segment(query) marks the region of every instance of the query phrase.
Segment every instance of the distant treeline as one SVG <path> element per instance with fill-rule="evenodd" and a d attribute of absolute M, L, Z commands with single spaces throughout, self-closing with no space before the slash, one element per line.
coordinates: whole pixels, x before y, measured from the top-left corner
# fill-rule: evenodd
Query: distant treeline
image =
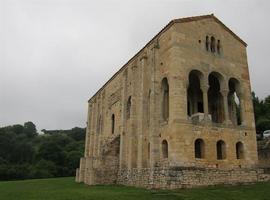
<path fill-rule="evenodd" d="M 69 130 L 42 130 L 43 134 L 38 134 L 34 123 L 30 122 L 27 122 L 22 125 L 18 124 L 0 128 L 0 180 L 16 180 L 20 179 L 43 178 L 56 177 L 71 176 L 75 176 L 75 170 L 79 165 L 79 160 L 83 155 L 84 150 L 85 128 L 80 128 L 76 127 Z"/>
<path fill-rule="evenodd" d="M 255 119 L 256 127 L 257 134 L 261 134 L 262 132 L 266 130 L 270 130 L 270 95 L 266 97 L 266 98 L 262 100 L 257 97 L 253 91 L 252 93 L 252 97 L 254 108 Z"/>

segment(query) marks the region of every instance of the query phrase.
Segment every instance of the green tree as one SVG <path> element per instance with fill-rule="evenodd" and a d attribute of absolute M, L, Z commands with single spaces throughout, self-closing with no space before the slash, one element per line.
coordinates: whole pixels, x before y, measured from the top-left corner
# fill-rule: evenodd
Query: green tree
<path fill-rule="evenodd" d="M 37 136 L 37 132 L 35 124 L 33 122 L 29 121 L 30 122 L 25 122 L 24 125 L 24 133 L 28 136 L 30 137 Z"/>
<path fill-rule="evenodd" d="M 71 151 L 67 153 L 67 165 L 69 169 L 69 175 L 73 175 L 74 176 L 76 171 L 77 170 L 75 169 L 79 167 L 80 159 L 83 156 L 81 152 L 79 151 Z"/>
<path fill-rule="evenodd" d="M 38 161 L 38 162 L 33 168 L 31 173 L 31 177 L 34 178 L 48 178 L 57 176 L 57 169 L 54 163 L 54 162 L 42 159 Z"/>
<path fill-rule="evenodd" d="M 74 127 L 76 128 L 72 128 L 70 134 L 70 138 L 71 136 L 74 140 L 79 141 L 84 140 L 85 138 L 86 133 L 86 129 L 84 128 Z"/>
<path fill-rule="evenodd" d="M 22 134 L 24 130 L 24 126 L 23 126 L 19 124 L 15 124 L 17 125 L 13 125 L 12 128 L 14 132 L 14 133 L 18 134 Z"/>
<path fill-rule="evenodd" d="M 11 180 L 33 178 L 43 178 L 65 176 L 75 175 L 75 170 L 79 165 L 79 159 L 83 156 L 84 146 L 85 128 L 80 128 L 76 127 L 68 130 L 43 130 L 47 134 L 38 135 L 36 129 L 34 122 L 27 122 L 23 125 L 17 124 L 10 126 L 0 128 L 0 180 Z"/>
<path fill-rule="evenodd" d="M 270 96 L 266 97 L 264 100 L 260 100 L 255 94 L 256 93 L 252 92 L 252 98 L 253 102 L 255 119 L 256 127 L 256 132 L 260 134 L 265 130 L 270 130 Z"/>
<path fill-rule="evenodd" d="M 23 142 L 25 141 L 20 141 L 16 140 L 16 142 L 13 148 L 11 153 L 11 157 L 10 159 L 12 163 L 18 163 L 16 164 L 25 163 L 32 163 L 34 159 L 35 153 L 33 146 L 29 143 Z"/>

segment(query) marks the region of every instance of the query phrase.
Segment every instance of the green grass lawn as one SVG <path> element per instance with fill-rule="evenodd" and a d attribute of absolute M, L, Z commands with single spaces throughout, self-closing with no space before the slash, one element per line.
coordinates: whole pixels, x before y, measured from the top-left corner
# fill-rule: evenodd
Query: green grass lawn
<path fill-rule="evenodd" d="M 177 200 L 175 199 L 182 200 L 182 199 L 189 200 L 261 200 L 270 200 L 270 182 L 266 183 L 261 183 L 253 185 L 241 186 L 212 187 L 204 188 L 190 189 L 169 191 L 161 190 L 148 190 L 139 188 L 120 186 L 89 186 L 82 184 L 75 183 L 73 178 L 56 178 L 54 179 L 43 179 L 19 181 L 0 182 L 0 200 L 90 200 L 94 199 L 103 200 L 149 200 L 153 199 L 158 200 Z"/>

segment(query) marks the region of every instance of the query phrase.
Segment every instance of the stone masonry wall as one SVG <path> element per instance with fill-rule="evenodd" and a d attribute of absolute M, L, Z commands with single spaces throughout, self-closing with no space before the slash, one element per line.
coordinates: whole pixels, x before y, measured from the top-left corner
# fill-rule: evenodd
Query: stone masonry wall
<path fill-rule="evenodd" d="M 249 183 L 259 181 L 270 180 L 269 175 L 262 169 L 255 169 L 258 160 L 253 108 L 251 98 L 251 92 L 245 43 L 220 22 L 212 15 L 172 21 L 139 52 L 129 61 L 89 100 L 85 156 L 81 160 L 80 169 L 77 173 L 77 181 L 91 185 L 100 184 L 111 184 L 115 183 L 150 188 L 165 188 L 169 189 L 221 184 Z M 237 88 L 230 88 L 230 79 L 238 84 L 237 94 L 239 98 L 241 124 L 233 124 L 228 106 L 228 94 Z M 192 82 L 191 75 L 195 77 L 194 81 L 199 95 L 194 96 L 193 106 L 194 114 L 202 114 L 204 119 L 195 123 L 188 113 L 188 97 L 192 99 L 188 92 Z M 223 103 L 218 109 L 209 108 L 209 103 L 216 99 L 207 93 L 211 90 L 210 77 L 217 82 L 219 86 L 216 92 Z M 207 37 L 215 38 L 221 44 L 219 53 L 208 50 Z M 215 113 L 223 113 L 222 120 L 212 121 L 209 116 Z M 199 139 L 203 141 L 200 150 L 200 156 L 196 156 L 196 141 Z M 222 141 L 222 157 L 218 156 L 218 149 L 216 145 Z M 197 109 L 198 103 L 203 104 L 203 113 Z M 164 79 L 167 84 L 166 95 L 169 98 L 165 98 Z M 243 148 L 237 150 L 236 145 L 240 142 Z M 165 101 L 168 109 L 164 119 Z M 239 152 L 243 156 L 238 156 Z"/>
<path fill-rule="evenodd" d="M 270 181 L 270 174 L 265 173 L 265 170 L 261 169 L 233 169 L 229 170 L 215 169 L 197 168 L 175 167 L 169 167 L 165 168 L 155 168 L 153 171 L 149 168 L 141 169 L 123 170 L 119 171 L 117 183 L 125 185 L 150 188 L 174 189 L 179 188 L 186 188 L 202 186 L 227 184 L 228 185 L 251 183 L 265 181 Z"/>
<path fill-rule="evenodd" d="M 258 163 L 260 167 L 266 168 L 264 167 L 270 167 L 270 147 L 266 147 L 268 148 L 259 148 L 258 151 L 259 163 Z"/>

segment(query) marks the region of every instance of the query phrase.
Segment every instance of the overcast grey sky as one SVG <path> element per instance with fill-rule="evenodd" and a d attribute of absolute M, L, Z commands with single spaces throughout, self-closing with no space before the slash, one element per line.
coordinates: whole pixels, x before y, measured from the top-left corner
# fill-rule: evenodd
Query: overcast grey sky
<path fill-rule="evenodd" d="M 270 0 L 134 0 L 95 0 L 0 0 L 0 126 L 22 123 L 29 120 L 34 122 L 39 129 L 64 129 L 76 126 L 85 126 L 88 99 L 127 61 L 172 19 L 213 13 L 248 44 L 248 56 L 252 88 L 261 99 L 270 94 L 269 70 L 270 26 Z"/>

